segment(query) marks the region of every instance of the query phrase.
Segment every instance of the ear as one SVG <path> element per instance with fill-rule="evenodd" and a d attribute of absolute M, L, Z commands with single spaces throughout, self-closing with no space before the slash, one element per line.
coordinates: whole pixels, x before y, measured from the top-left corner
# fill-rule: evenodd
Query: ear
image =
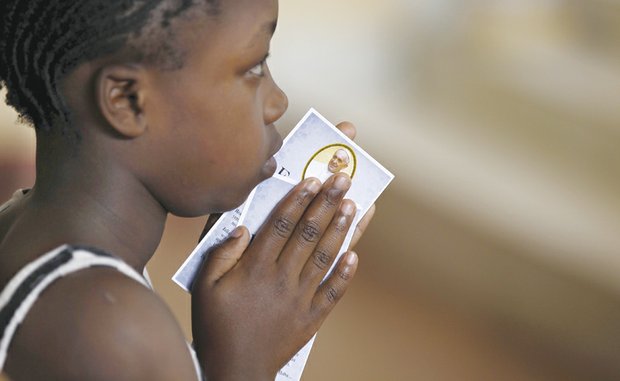
<path fill-rule="evenodd" d="M 135 138 L 143 134 L 147 128 L 147 119 L 145 114 L 146 86 L 146 73 L 143 68 L 124 65 L 111 65 L 101 69 L 96 80 L 96 90 L 97 104 L 102 114 L 112 128 L 123 137 L 130 138 Z"/>

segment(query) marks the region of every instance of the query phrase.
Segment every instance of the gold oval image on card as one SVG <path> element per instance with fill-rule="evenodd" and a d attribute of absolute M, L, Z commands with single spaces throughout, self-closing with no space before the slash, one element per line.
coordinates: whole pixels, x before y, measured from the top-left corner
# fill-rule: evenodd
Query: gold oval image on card
<path fill-rule="evenodd" d="M 349 175 L 352 180 L 356 172 L 357 162 L 357 158 L 353 149 L 345 144 L 335 143 L 324 147 L 317 151 L 310 159 L 305 166 L 302 176 L 302 180 L 311 177 L 315 177 L 324 182 L 333 174 L 341 172 Z"/>

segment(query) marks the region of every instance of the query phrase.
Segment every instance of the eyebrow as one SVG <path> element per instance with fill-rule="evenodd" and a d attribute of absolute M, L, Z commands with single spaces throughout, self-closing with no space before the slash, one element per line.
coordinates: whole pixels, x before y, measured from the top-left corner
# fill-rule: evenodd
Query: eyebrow
<path fill-rule="evenodd" d="M 273 36 L 277 27 L 278 20 L 276 18 L 274 21 L 268 22 L 263 25 L 263 28 L 265 31 L 269 36 Z"/>
<path fill-rule="evenodd" d="M 250 48 L 254 46 L 257 40 L 258 40 L 263 36 L 265 36 L 269 38 L 273 36 L 277 27 L 277 23 L 278 21 L 277 19 L 272 21 L 267 22 L 261 26 L 261 27 L 257 32 L 251 39 L 249 45 L 248 43 L 248 48 Z"/>

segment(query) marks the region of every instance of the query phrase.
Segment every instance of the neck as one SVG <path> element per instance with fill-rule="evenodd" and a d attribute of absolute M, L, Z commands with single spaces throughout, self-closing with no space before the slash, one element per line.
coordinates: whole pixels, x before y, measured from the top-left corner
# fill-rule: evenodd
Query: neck
<path fill-rule="evenodd" d="M 135 175 L 114 163 L 108 156 L 106 161 L 98 158 L 96 152 L 85 148 L 70 154 L 70 159 L 58 160 L 58 150 L 54 155 L 54 160 L 42 149 L 37 150 L 37 180 L 25 206 L 23 218 L 30 218 L 30 225 L 40 226 L 37 231 L 43 232 L 41 237 L 49 245 L 66 243 L 92 246 L 106 251 L 122 259 L 140 272 L 152 256 L 160 241 L 164 229 L 167 212 Z"/>

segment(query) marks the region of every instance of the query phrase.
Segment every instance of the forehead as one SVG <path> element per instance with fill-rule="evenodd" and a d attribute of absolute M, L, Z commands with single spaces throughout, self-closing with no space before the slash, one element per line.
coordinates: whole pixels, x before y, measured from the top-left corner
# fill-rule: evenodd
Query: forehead
<path fill-rule="evenodd" d="M 278 0 L 221 0 L 220 10 L 221 10 L 220 14 L 218 17 L 218 22 L 222 25 L 234 24 L 239 25 L 239 23 L 250 25 L 258 21 L 265 20 L 272 20 L 277 19 L 278 11 Z"/>
<path fill-rule="evenodd" d="M 235 47 L 243 44 L 250 45 L 264 41 L 268 41 L 274 31 L 278 13 L 278 0 L 220 0 L 217 15 L 209 15 L 205 14 L 195 19 L 184 28 L 183 34 L 187 36 L 185 42 L 202 44 L 206 49 L 210 46 L 226 46 Z"/>
<path fill-rule="evenodd" d="M 200 12 L 200 8 L 196 7 L 196 11 L 191 18 L 184 22 L 179 20 L 175 34 L 180 50 L 184 52 L 184 66 L 178 74 L 189 73 L 193 76 L 200 75 L 203 81 L 208 81 L 212 83 L 224 81 L 233 74 L 231 69 L 238 70 L 244 66 L 253 66 L 251 61 L 257 61 L 267 53 L 278 15 L 278 0 L 220 0 L 217 14 L 209 14 L 205 12 Z"/>

